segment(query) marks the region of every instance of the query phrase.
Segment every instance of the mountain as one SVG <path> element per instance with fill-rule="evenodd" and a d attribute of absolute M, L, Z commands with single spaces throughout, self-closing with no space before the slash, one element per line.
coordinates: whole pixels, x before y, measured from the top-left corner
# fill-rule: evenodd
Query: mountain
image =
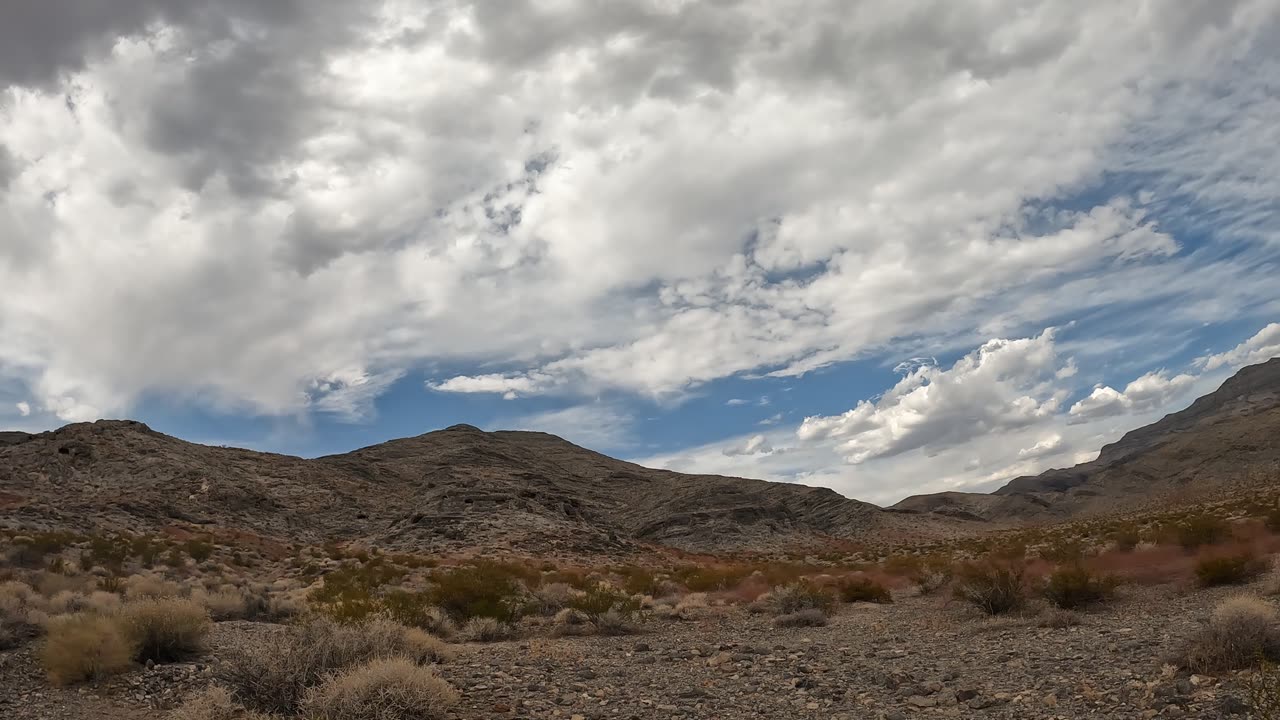
<path fill-rule="evenodd" d="M 1097 460 L 1065 469 L 1055 469 L 1033 476 L 1015 478 L 993 494 L 947 493 L 913 496 L 894 505 L 894 510 L 999 521 L 1042 520 L 1164 505 L 1216 496 L 1233 488 L 1280 482 L 1280 357 L 1242 369 L 1217 390 L 1196 400 L 1190 407 L 1124 435 L 1119 441 L 1103 447 Z"/>
<path fill-rule="evenodd" d="M 188 443 L 132 421 L 97 421 L 33 435 L 13 434 L 0 449 L 0 523 L 31 528 L 122 529 L 138 532 L 231 534 L 247 543 L 362 541 L 393 549 L 445 553 L 479 549 L 526 554 L 625 554 L 661 545 L 691 551 L 758 551 L 825 544 L 830 538 L 928 539 L 950 531 L 944 524 L 849 499 L 825 488 L 649 469 L 592 452 L 551 435 L 533 432 L 487 432 L 463 425 L 337 455 L 311 459 Z"/>

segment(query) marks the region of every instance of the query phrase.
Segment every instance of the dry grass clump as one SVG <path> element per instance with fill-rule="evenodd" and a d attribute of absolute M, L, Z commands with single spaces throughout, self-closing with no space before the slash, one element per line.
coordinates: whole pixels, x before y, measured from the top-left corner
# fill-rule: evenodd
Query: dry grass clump
<path fill-rule="evenodd" d="M 1206 587 L 1246 583 L 1265 573 L 1268 568 L 1266 562 L 1260 559 L 1248 548 L 1232 552 L 1222 553 L 1208 553 L 1197 559 L 1194 566 L 1194 570 L 1199 586 Z"/>
<path fill-rule="evenodd" d="M 778 616 L 773 620 L 775 627 L 819 627 L 828 625 L 827 615 L 821 610 L 817 608 L 808 608 Z"/>
<path fill-rule="evenodd" d="M 1114 576 L 1096 574 L 1077 562 L 1056 568 L 1046 580 L 1042 593 L 1047 600 L 1055 606 L 1062 609 L 1074 609 L 1104 602 L 1112 596 L 1119 582 Z"/>
<path fill-rule="evenodd" d="M 461 635 L 470 642 L 497 642 L 515 639 L 518 635 L 516 627 L 511 623 L 502 621 L 492 617 L 473 617 L 464 624 Z"/>
<path fill-rule="evenodd" d="M 571 602 L 580 592 L 567 583 L 555 582 L 546 584 L 534 591 L 533 596 L 539 612 L 544 615 L 555 615 L 562 609 L 568 607 Z"/>
<path fill-rule="evenodd" d="M 1002 614 L 1022 607 L 1026 599 L 1023 567 L 1015 562 L 986 561 L 962 566 L 957 575 L 955 594 L 957 598 L 969 603 L 990 615 Z"/>
<path fill-rule="evenodd" d="M 211 686 L 189 699 L 182 705 L 171 712 L 168 717 L 169 720 L 271 720 L 270 716 L 248 710 L 235 701 L 230 692 L 221 687 Z"/>
<path fill-rule="evenodd" d="M 323 684 L 308 691 L 302 705 L 306 717 L 318 720 L 435 720 L 446 717 L 446 713 L 459 699 L 456 691 L 432 671 L 402 658 L 377 659 L 328 678 Z"/>
<path fill-rule="evenodd" d="M 239 702 L 256 711 L 288 715 L 297 712 L 307 691 L 319 685 L 332 673 L 369 660 L 400 657 L 416 661 L 445 658 L 448 652 L 440 645 L 434 645 L 427 634 L 417 634 L 393 622 L 381 620 L 345 625 L 320 617 L 301 625 L 291 627 L 267 644 L 243 645 L 231 648 L 217 675 Z"/>
<path fill-rule="evenodd" d="M 67 685 L 82 681 L 95 680 L 122 672 L 131 666 L 135 648 L 119 624 L 113 619 L 86 613 L 60 616 L 50 620 L 47 627 L 47 636 L 39 650 L 40 660 L 51 681 L 58 685 Z"/>
<path fill-rule="evenodd" d="M 127 600 L 136 600 L 152 598 L 179 597 L 183 594 L 183 588 L 176 583 L 170 582 L 153 575 L 140 574 L 129 576 L 123 580 L 123 594 Z"/>
<path fill-rule="evenodd" d="M 167 662 L 182 659 L 204 651 L 206 638 L 211 628 L 211 621 L 205 609 L 191 600 L 174 598 L 159 598 L 134 601 L 124 605 L 118 616 L 122 629 L 135 649 L 136 656 L 139 661 Z"/>
<path fill-rule="evenodd" d="M 573 608 L 565 608 L 556 614 L 552 624 L 551 633 L 554 637 L 589 635 L 595 630 L 588 617 L 580 611 Z"/>
<path fill-rule="evenodd" d="M 1182 653 L 1182 664 L 1196 673 L 1239 669 L 1253 666 L 1264 660 L 1280 658 L 1280 615 L 1274 607 L 1262 599 L 1251 596 L 1236 596 L 1223 601 L 1213 612 L 1207 625 L 1192 637 Z"/>
<path fill-rule="evenodd" d="M 411 659 L 419 664 L 436 663 L 445 663 L 451 661 L 455 656 L 454 648 L 438 637 L 418 628 L 403 628 L 402 633 L 402 652 Z"/>
<path fill-rule="evenodd" d="M 250 615 L 247 599 L 245 594 L 235 589 L 225 588 L 211 592 L 197 590 L 192 593 L 192 600 L 205 608 L 212 619 L 217 622 L 231 620 L 244 619 Z"/>

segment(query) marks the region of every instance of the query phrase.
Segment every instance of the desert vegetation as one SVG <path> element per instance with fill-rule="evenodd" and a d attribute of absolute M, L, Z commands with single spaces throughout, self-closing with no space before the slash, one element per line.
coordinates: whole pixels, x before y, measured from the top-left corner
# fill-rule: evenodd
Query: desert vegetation
<path fill-rule="evenodd" d="M 1217 508 L 1121 521 L 1084 522 L 904 548 L 845 546 L 824 555 L 716 558 L 669 553 L 644 563 L 549 562 L 545 559 L 422 557 L 361 546 L 277 547 L 271 552 L 205 539 L 4 531 L 0 589 L 0 652 L 29 650 L 52 687 L 97 687 L 156 666 L 215 661 L 213 677 L 167 709 L 174 718 L 442 718 L 470 701 L 449 679 L 459 654 L 505 653 L 509 647 L 564 647 L 563 653 L 587 652 L 593 642 L 652 644 L 654 638 L 682 637 L 728 623 L 755 623 L 773 633 L 840 634 L 849 623 L 892 622 L 896 616 L 949 618 L 956 631 L 1072 633 L 1098 626 L 1135 596 L 1168 590 L 1172 597 L 1204 597 L 1208 607 L 1174 646 L 1150 662 L 1238 686 L 1241 702 L 1259 707 L 1273 695 L 1280 640 L 1270 563 L 1279 547 L 1271 508 L 1260 504 L 1252 514 Z M 709 667 L 748 663 L 754 651 L 727 649 L 706 655 Z M 215 629 L 229 623 L 229 640 L 212 641 Z"/>

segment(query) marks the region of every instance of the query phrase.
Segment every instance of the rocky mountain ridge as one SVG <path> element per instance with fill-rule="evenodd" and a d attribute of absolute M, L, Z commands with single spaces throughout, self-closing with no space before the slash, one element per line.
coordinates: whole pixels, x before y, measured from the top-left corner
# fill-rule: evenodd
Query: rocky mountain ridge
<path fill-rule="evenodd" d="M 0 498 L 7 524 L 31 527 L 95 527 L 146 532 L 221 531 L 292 542 L 363 541 L 385 547 L 428 552 L 461 552 L 475 549 L 526 554 L 600 554 L 633 552 L 648 546 L 719 552 L 823 545 L 832 537 L 852 539 L 867 537 L 931 538 L 948 530 L 929 520 L 904 516 L 816 487 L 649 469 L 595 453 L 548 434 L 510 431 L 488 432 L 463 425 L 337 455 L 311 459 L 188 443 L 132 421 L 97 421 L 29 436 L 0 447 Z"/>
<path fill-rule="evenodd" d="M 1125 434 L 1121 439 L 1102 448 L 1096 460 L 1076 466 L 1013 479 L 992 494 L 954 492 L 912 496 L 892 507 L 912 512 L 991 521 L 1039 521 L 1153 507 L 1211 497 L 1232 488 L 1280 482 L 1280 357 L 1244 368 L 1211 393 L 1195 400 L 1188 408 Z"/>

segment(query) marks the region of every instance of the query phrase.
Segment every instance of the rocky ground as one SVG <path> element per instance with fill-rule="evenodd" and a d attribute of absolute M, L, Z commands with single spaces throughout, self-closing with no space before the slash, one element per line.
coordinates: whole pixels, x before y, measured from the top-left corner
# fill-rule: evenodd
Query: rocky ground
<path fill-rule="evenodd" d="M 651 620 L 642 635 L 551 638 L 533 627 L 528 638 L 510 642 L 460 645 L 457 659 L 439 670 L 463 694 L 457 720 L 508 718 L 617 719 L 682 718 L 811 718 L 824 720 L 950 717 L 1006 719 L 1055 718 L 1247 717 L 1242 692 L 1233 678 L 1189 675 L 1164 664 L 1219 600 L 1242 589 L 1184 592 L 1173 586 L 1130 588 L 1106 608 L 1081 614 L 1080 626 L 1042 627 L 1039 615 L 987 620 L 944 598 L 901 597 L 892 605 L 848 605 L 824 628 L 776 629 L 768 616 L 748 614 L 739 608 L 706 608 L 691 621 Z M 160 718 L 178 699 L 207 683 L 221 646 L 274 632 L 274 626 L 234 621 L 217 625 L 210 656 L 196 662 L 141 669 L 96 687 L 63 690 L 50 688 L 34 664 L 31 646 L 0 654 L 0 717 L 18 720 Z"/>

